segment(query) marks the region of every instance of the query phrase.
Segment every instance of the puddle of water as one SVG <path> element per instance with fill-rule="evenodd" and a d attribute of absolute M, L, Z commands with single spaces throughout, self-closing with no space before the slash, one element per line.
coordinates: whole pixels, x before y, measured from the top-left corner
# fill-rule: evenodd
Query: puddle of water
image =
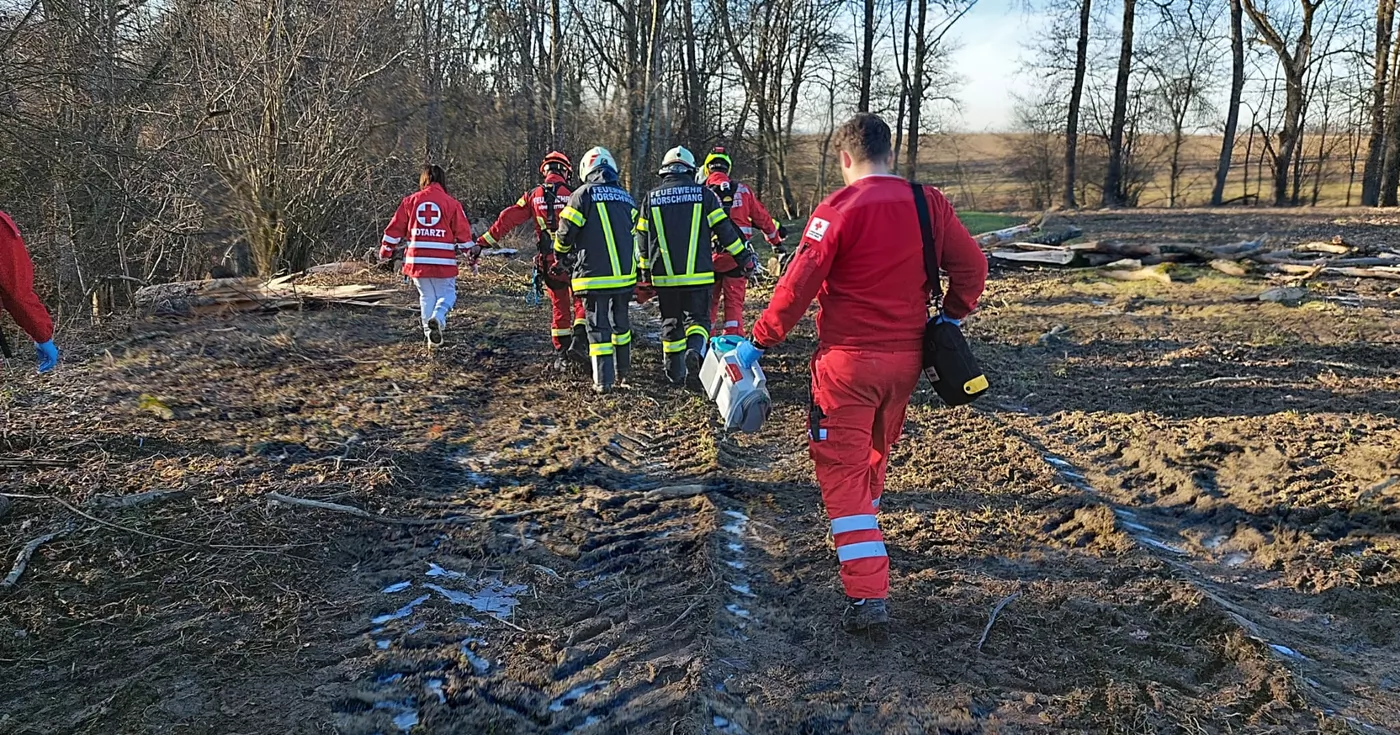
<path fill-rule="evenodd" d="M 751 597 L 755 597 L 748 583 L 744 583 L 740 584 L 731 584 L 730 589 L 735 592 L 745 596 Z"/>
<path fill-rule="evenodd" d="M 570 690 L 563 695 L 551 702 L 548 708 L 550 712 L 559 712 L 574 704 L 585 695 L 593 691 L 606 687 L 606 682 L 594 681 L 574 688 Z"/>
<path fill-rule="evenodd" d="M 440 704 L 446 704 L 446 699 L 444 689 L 444 682 L 439 679 L 429 679 L 426 683 L 426 687 L 429 693 L 436 695 Z"/>
<path fill-rule="evenodd" d="M 395 673 L 387 675 L 383 675 L 377 678 L 375 682 L 382 684 L 388 684 L 395 683 L 402 680 L 405 676 L 401 673 Z"/>
<path fill-rule="evenodd" d="M 429 577 L 440 577 L 450 579 L 465 579 L 467 575 L 463 573 L 444 569 L 444 568 L 435 563 L 429 562 L 429 569 L 425 574 Z"/>
<path fill-rule="evenodd" d="M 1137 514 L 1135 512 L 1123 509 L 1113 509 L 1114 514 L 1120 518 L 1125 518 L 1129 519 L 1136 518 Z"/>
<path fill-rule="evenodd" d="M 478 612 L 497 615 L 503 618 L 509 617 L 519 602 L 516 596 L 527 589 L 527 585 L 505 585 L 496 579 L 489 579 L 474 593 L 469 593 L 451 590 L 435 584 L 428 584 L 424 586 L 439 593 L 451 603 L 469 605 Z"/>
<path fill-rule="evenodd" d="M 732 552 L 738 553 L 744 551 L 744 548 L 742 544 L 732 542 L 728 542 L 727 545 L 728 550 Z"/>
<path fill-rule="evenodd" d="M 1123 524 L 1125 528 L 1135 531 L 1142 532 L 1151 532 L 1150 528 L 1139 523 L 1129 521 L 1125 521 Z"/>
<path fill-rule="evenodd" d="M 489 671 L 491 666 L 490 662 L 473 651 L 470 646 L 471 643 L 476 643 L 483 647 L 487 645 L 486 641 L 476 638 L 471 638 L 462 642 L 461 646 L 461 650 L 463 654 L 468 660 L 474 672 L 478 675 L 483 675 Z"/>
<path fill-rule="evenodd" d="M 1232 567 L 1236 567 L 1245 564 L 1250 558 L 1247 553 L 1239 552 L 1235 552 L 1228 555 L 1223 559 L 1223 563 L 1227 566 Z"/>
<path fill-rule="evenodd" d="M 405 618 L 411 615 L 413 611 L 417 606 L 430 599 L 430 595 L 423 595 L 405 605 L 394 612 L 377 616 L 371 619 L 371 624 L 380 625 L 390 621 Z"/>
<path fill-rule="evenodd" d="M 414 701 L 410 699 L 403 702 L 377 702 L 373 705 L 373 709 L 390 711 L 394 712 L 392 719 L 394 725 L 399 731 L 407 732 L 419 723 L 419 718 Z"/>
<path fill-rule="evenodd" d="M 718 715 L 714 715 L 712 721 L 713 727 L 725 735 L 747 735 L 747 732 L 737 724 L 724 717 Z"/>
<path fill-rule="evenodd" d="M 381 593 L 389 594 L 399 592 L 410 588 L 413 584 L 409 581 L 403 581 L 388 586 L 382 589 Z"/>
<path fill-rule="evenodd" d="M 746 564 L 742 561 L 730 560 L 726 560 L 725 564 L 732 568 L 738 570 L 742 570 L 746 568 Z"/>
<path fill-rule="evenodd" d="M 1045 461 L 1059 468 L 1072 468 L 1073 466 L 1071 463 L 1063 459 L 1049 455 L 1044 455 Z"/>
<path fill-rule="evenodd" d="M 376 645 L 377 649 L 382 650 L 386 650 L 391 646 L 391 641 L 386 639 L 376 640 Z"/>
<path fill-rule="evenodd" d="M 419 623 L 406 631 L 406 634 L 413 634 L 417 633 L 421 631 L 427 627 L 427 623 Z"/>
<path fill-rule="evenodd" d="M 1138 537 L 1142 542 L 1154 547 L 1179 555 L 1186 555 L 1187 553 L 1184 549 L 1147 536 Z"/>
<path fill-rule="evenodd" d="M 1291 658 L 1303 660 L 1307 660 L 1307 658 L 1298 652 L 1286 646 L 1278 644 L 1269 644 L 1270 648 L 1282 655 Z"/>
<path fill-rule="evenodd" d="M 733 603 L 729 603 L 724 607 L 728 612 L 741 618 L 747 619 L 751 616 L 750 612 L 737 604 Z"/>

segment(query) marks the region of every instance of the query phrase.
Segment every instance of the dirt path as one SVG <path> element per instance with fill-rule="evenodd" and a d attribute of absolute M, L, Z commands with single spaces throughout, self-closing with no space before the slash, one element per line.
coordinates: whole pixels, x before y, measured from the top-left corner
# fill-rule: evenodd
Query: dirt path
<path fill-rule="evenodd" d="M 1395 317 L 1373 305 L 1308 324 L 1293 310 L 1234 312 L 1213 298 L 1156 304 L 1163 295 L 1029 275 L 999 280 L 974 331 L 997 378 L 997 395 L 976 410 L 946 411 L 919 395 L 892 470 L 883 523 L 891 549 L 896 626 L 886 646 L 848 637 L 837 629 L 842 599 L 803 440 L 810 333 L 768 357 L 778 409 L 761 434 L 719 437 L 708 404 L 662 385 L 653 315 L 638 310 L 639 357 L 632 389 L 604 399 L 582 394 L 583 378 L 548 371 L 541 313 L 522 306 L 522 273 L 505 271 L 464 294 L 447 350 L 426 361 L 407 313 L 380 308 L 144 325 L 54 377 L 7 382 L 0 422 L 4 492 L 62 498 L 89 518 L 48 499 L 18 498 L 0 526 L 5 557 L 42 532 L 74 521 L 75 533 L 44 546 L 17 587 L 0 591 L 0 732 L 690 733 L 1389 732 L 1396 715 L 1393 495 L 1398 434 Z M 267 502 L 267 491 L 340 503 L 399 518 L 515 516 L 429 526 L 385 524 Z M 92 495 L 126 495 L 154 489 L 184 490 L 184 496 L 125 510 L 91 504 Z M 1075 327 L 1064 342 L 1041 346 L 1034 338 L 1059 320 Z M 705 494 L 669 500 L 647 491 L 698 482 Z M 1292 342 L 1247 337 L 1266 328 Z"/>

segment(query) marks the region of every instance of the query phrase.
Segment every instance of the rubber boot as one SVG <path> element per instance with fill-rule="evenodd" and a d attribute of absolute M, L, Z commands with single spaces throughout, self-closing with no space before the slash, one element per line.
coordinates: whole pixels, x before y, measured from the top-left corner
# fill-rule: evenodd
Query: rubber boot
<path fill-rule="evenodd" d="M 703 335 L 693 334 L 687 337 L 687 348 L 684 354 L 684 362 L 686 373 L 685 380 L 692 389 L 701 390 L 700 374 L 707 340 Z"/>
<path fill-rule="evenodd" d="M 665 353 L 665 365 L 666 377 L 671 384 L 677 386 L 685 385 L 687 369 L 685 357 L 687 353 L 681 352 Z"/>
<path fill-rule="evenodd" d="M 614 355 L 600 355 L 592 357 L 592 362 L 594 381 L 593 392 L 603 395 L 610 393 L 614 386 L 616 379 L 616 370 Z"/>
<path fill-rule="evenodd" d="M 573 326 L 573 334 L 571 338 L 571 347 L 569 352 L 569 356 L 580 364 L 586 365 L 589 363 L 588 348 L 589 343 L 586 325 L 582 323 L 578 323 Z"/>
<path fill-rule="evenodd" d="M 616 345 L 614 353 L 617 379 L 620 383 L 627 381 L 630 376 L 631 364 L 631 344 Z"/>

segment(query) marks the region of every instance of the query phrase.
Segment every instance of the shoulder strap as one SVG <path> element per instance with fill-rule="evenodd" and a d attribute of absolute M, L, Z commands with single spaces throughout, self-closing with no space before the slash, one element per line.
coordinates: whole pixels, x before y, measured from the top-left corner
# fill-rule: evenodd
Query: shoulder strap
<path fill-rule="evenodd" d="M 942 295 L 940 266 L 936 248 L 936 243 L 927 202 L 923 185 L 911 180 L 910 184 L 919 221 L 922 237 L 924 261 L 926 276 L 931 287 L 934 302 L 938 302 Z"/>
<path fill-rule="evenodd" d="M 558 223 L 558 219 L 556 205 L 558 198 L 558 184 L 545 184 L 542 193 L 544 202 L 546 227 L 552 232 L 557 229 Z"/>

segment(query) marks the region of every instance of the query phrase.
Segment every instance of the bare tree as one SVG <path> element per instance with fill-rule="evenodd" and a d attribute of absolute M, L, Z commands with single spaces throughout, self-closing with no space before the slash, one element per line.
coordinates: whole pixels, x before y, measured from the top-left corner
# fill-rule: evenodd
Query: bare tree
<path fill-rule="evenodd" d="M 1385 139 L 1387 86 L 1390 74 L 1389 65 L 1390 43 L 1393 31 L 1395 8 L 1395 0 L 1378 0 L 1375 21 L 1375 40 L 1373 58 L 1374 75 L 1371 91 L 1371 126 L 1362 183 L 1361 203 L 1372 206 L 1379 204 Z"/>
<path fill-rule="evenodd" d="M 1320 0 L 1299 0 L 1300 14 L 1297 20 L 1297 37 L 1290 42 L 1258 0 L 1242 0 L 1244 8 L 1265 44 L 1276 54 L 1285 81 L 1285 98 L 1282 125 L 1278 135 L 1277 147 L 1273 152 L 1274 200 L 1275 206 L 1285 206 L 1290 203 L 1289 188 L 1289 176 L 1302 132 L 1302 119 L 1304 104 L 1304 89 L 1313 47 L 1313 23 Z"/>
<path fill-rule="evenodd" d="M 1133 60 L 1134 23 L 1136 14 L 1136 0 L 1124 0 L 1120 48 L 1114 95 L 1113 113 L 1108 142 L 1108 159 L 1102 197 L 1103 206 L 1124 206 L 1128 200 L 1123 177 L 1124 139 L 1130 90 L 1129 85 Z"/>
<path fill-rule="evenodd" d="M 1084 83 L 1087 67 L 1091 14 L 1091 0 L 1079 0 L 1079 20 L 1074 72 L 1068 107 L 1065 140 L 1064 172 L 1065 176 L 1062 199 L 1062 206 L 1073 209 L 1077 206 L 1075 189 L 1077 181 L 1078 159 L 1078 144 L 1080 128 L 1080 109 L 1082 104 Z"/>
<path fill-rule="evenodd" d="M 1214 207 L 1223 204 L 1223 196 L 1231 165 L 1236 139 L 1241 102 L 1245 81 L 1245 64 L 1243 18 L 1243 9 L 1241 0 L 1229 0 L 1231 63 L 1231 86 L 1226 118 L 1222 135 L 1221 147 L 1210 201 Z"/>

